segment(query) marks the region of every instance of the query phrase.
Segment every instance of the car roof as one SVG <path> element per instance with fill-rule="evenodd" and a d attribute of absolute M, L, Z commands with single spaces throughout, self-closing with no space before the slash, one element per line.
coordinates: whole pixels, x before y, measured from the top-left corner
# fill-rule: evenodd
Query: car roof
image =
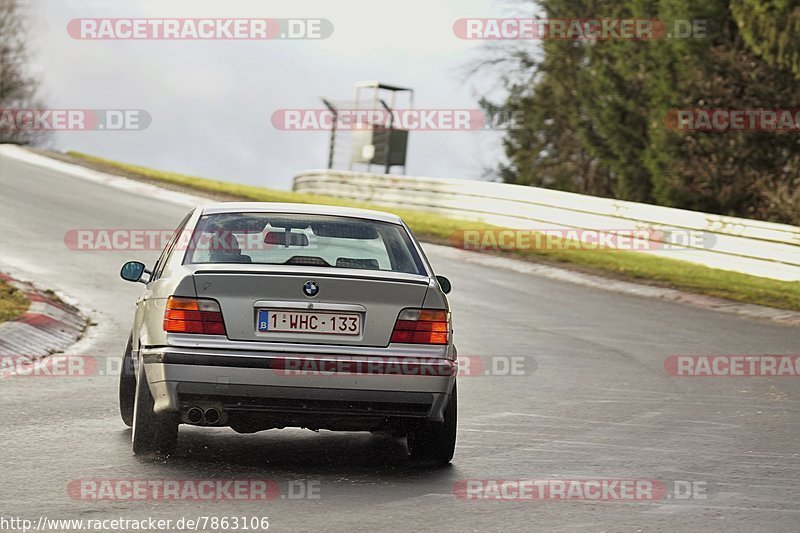
<path fill-rule="evenodd" d="M 296 203 L 262 202 L 217 202 L 202 205 L 201 209 L 203 214 L 240 213 L 248 212 L 269 213 L 306 214 L 341 216 L 373 220 L 397 224 L 401 224 L 402 220 L 396 215 L 385 212 L 370 210 L 310 203 L 306 204 Z"/>

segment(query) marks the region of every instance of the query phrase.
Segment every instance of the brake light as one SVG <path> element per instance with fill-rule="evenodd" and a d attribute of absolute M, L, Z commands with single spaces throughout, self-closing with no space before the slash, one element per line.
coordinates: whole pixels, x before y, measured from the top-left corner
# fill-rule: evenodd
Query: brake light
<path fill-rule="evenodd" d="M 449 311 L 444 310 L 404 309 L 399 315 L 393 330 L 390 342 L 395 343 L 430 344 L 447 344 L 449 339 L 450 323 Z"/>
<path fill-rule="evenodd" d="M 220 306 L 215 300 L 177 297 L 170 296 L 167 301 L 163 324 L 163 328 L 166 332 L 207 334 L 216 335 L 225 335 L 226 333 Z"/>

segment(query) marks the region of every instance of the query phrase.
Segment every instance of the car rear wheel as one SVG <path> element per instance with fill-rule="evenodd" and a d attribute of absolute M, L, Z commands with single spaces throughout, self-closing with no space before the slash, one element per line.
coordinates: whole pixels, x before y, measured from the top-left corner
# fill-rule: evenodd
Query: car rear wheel
<path fill-rule="evenodd" d="M 126 426 L 131 427 L 133 423 L 133 416 L 136 391 L 136 377 L 133 370 L 132 351 L 132 339 L 129 338 L 123 358 L 119 382 L 119 408 L 121 417 Z"/>
<path fill-rule="evenodd" d="M 133 452 L 138 455 L 153 453 L 165 456 L 171 455 L 175 450 L 177 444 L 178 430 L 178 419 L 177 414 L 170 413 L 158 414 L 154 412 L 154 400 L 148 386 L 144 370 L 144 365 L 140 363 L 138 368 L 133 417 L 132 444 Z"/>
<path fill-rule="evenodd" d="M 452 460 L 455 448 L 457 427 L 457 389 L 455 384 L 445 409 L 443 422 L 433 422 L 427 421 L 408 433 L 408 442 L 409 454 L 412 461 L 433 466 L 444 466 Z"/>

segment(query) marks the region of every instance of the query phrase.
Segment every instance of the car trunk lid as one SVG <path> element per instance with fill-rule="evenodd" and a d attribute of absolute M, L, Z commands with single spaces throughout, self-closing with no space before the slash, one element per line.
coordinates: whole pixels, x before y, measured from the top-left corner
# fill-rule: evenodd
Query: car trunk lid
<path fill-rule="evenodd" d="M 220 304 L 228 339 L 243 341 L 281 342 L 370 346 L 382 347 L 388 345 L 397 316 L 402 309 L 422 307 L 429 284 L 428 277 L 389 272 L 352 269 L 304 269 L 300 271 L 278 270 L 260 265 L 238 266 L 233 269 L 225 269 L 223 265 L 203 266 L 197 265 L 193 276 L 198 298 L 213 298 Z M 321 331 L 287 332 L 268 327 L 266 331 L 260 331 L 257 322 L 267 315 L 259 315 L 259 310 L 282 312 L 286 324 L 301 317 L 318 316 L 314 324 L 328 323 Z M 354 315 L 360 315 L 360 330 L 358 335 L 329 332 L 330 321 Z M 308 281 L 316 284 L 319 293 L 312 297 L 303 292 Z"/>

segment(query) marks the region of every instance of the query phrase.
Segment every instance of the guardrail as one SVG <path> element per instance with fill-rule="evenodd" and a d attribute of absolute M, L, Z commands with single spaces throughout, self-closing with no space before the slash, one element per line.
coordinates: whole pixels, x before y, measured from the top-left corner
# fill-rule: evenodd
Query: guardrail
<path fill-rule="evenodd" d="M 376 205 L 433 212 L 447 217 L 482 222 L 507 228 L 527 230 L 594 230 L 611 234 L 636 230 L 647 230 L 650 240 L 661 244 L 638 252 L 682 260 L 715 268 L 786 281 L 800 281 L 800 227 L 584 195 L 534 187 L 470 180 L 383 175 L 335 170 L 308 170 L 294 177 L 294 191 L 367 202 Z"/>

